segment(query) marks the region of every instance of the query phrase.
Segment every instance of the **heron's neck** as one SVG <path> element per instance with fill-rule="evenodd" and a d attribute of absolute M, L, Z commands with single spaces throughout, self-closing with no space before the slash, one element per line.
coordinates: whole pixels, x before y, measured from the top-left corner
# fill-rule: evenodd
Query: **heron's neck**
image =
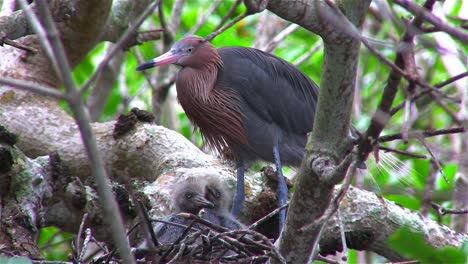
<path fill-rule="evenodd" d="M 193 99 L 198 99 L 204 101 L 208 100 L 213 89 L 215 85 L 219 69 L 219 64 L 212 63 L 208 63 L 200 67 L 195 68 L 191 67 L 185 67 L 179 72 L 176 83 L 178 95 L 183 97 L 187 96 Z"/>

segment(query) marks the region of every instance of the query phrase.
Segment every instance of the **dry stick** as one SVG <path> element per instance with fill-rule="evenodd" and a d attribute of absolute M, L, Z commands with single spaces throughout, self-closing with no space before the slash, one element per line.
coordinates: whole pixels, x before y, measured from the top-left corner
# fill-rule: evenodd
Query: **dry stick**
<path fill-rule="evenodd" d="M 381 146 L 379 144 L 379 150 L 382 150 L 386 152 L 393 152 L 398 154 L 407 156 L 415 158 L 424 159 L 428 158 L 427 157 L 426 155 L 422 155 L 409 152 L 395 149 L 387 147 Z"/>
<path fill-rule="evenodd" d="M 453 120 L 453 121 L 459 125 L 463 125 L 463 121 L 458 118 L 457 114 L 448 107 L 448 105 L 439 98 L 433 94 L 430 94 L 430 95 L 438 105 L 442 107 L 446 113 L 450 114 L 449 115 Z"/>
<path fill-rule="evenodd" d="M 190 222 L 188 226 L 184 229 L 182 233 L 174 242 L 161 258 L 161 260 L 164 260 L 170 253 L 174 248 L 174 244 L 175 245 L 179 243 L 184 239 L 186 238 L 186 237 L 192 229 L 192 228 L 196 221 L 194 220 Z"/>
<path fill-rule="evenodd" d="M 172 85 L 165 85 L 169 79 L 176 75 L 173 69 L 168 67 L 157 67 L 155 72 L 152 76 L 151 81 L 158 85 L 151 86 L 152 90 L 151 101 L 153 115 L 154 114 L 156 123 L 160 123 L 162 114 L 161 110 L 169 92 L 169 87 Z M 158 11 L 160 24 L 163 29 L 163 38 L 161 43 L 158 47 L 161 51 L 165 51 L 167 49 L 173 44 L 176 30 L 180 22 L 181 14 L 184 1 L 182 0 L 176 0 L 172 6 L 171 14 L 169 22 L 166 21 L 163 10 L 163 4 L 159 5 Z M 171 77 L 165 77 L 169 75 Z"/>
<path fill-rule="evenodd" d="M 0 77 L 0 84 L 6 85 L 22 90 L 33 92 L 41 95 L 48 96 L 58 99 L 63 100 L 67 100 L 68 96 L 64 93 L 62 91 L 35 83 L 27 81 L 15 79 L 8 78 L 4 77 Z"/>
<path fill-rule="evenodd" d="M 324 257 L 322 255 L 318 255 L 316 260 L 331 264 L 338 264 L 341 263 L 335 260 Z"/>
<path fill-rule="evenodd" d="M 229 231 L 227 228 L 217 225 L 199 217 L 195 215 L 186 213 L 181 213 L 177 215 L 190 219 L 195 220 L 213 230 L 220 232 L 225 232 L 226 235 L 230 235 L 234 236 L 237 234 L 242 234 L 246 233 L 254 237 L 255 238 L 256 237 L 260 239 L 269 246 L 272 245 L 270 241 L 265 237 L 263 235 L 251 230 L 242 229 L 238 230 Z M 283 258 L 277 249 L 273 246 L 272 250 L 277 258 L 281 261 Z M 238 240 L 249 242 L 247 243 L 252 243 L 251 239 L 246 238 L 242 236 Z M 282 208 L 277 209 L 281 211 Z"/>
<path fill-rule="evenodd" d="M 318 39 L 314 45 L 305 53 L 295 60 L 292 64 L 295 66 L 297 66 L 301 64 L 305 61 L 316 51 L 323 45 L 323 43 L 321 39 Z"/>
<path fill-rule="evenodd" d="M 187 225 L 181 224 L 168 221 L 160 219 L 156 219 L 152 218 L 151 217 L 150 222 L 157 222 L 166 224 L 175 226 L 183 228 L 187 228 L 189 226 Z M 192 230 L 197 231 L 201 231 L 198 228 L 192 227 Z"/>
<path fill-rule="evenodd" d="M 51 48 L 49 55 L 58 74 L 63 82 L 68 98 L 67 102 L 70 108 L 73 113 L 81 134 L 90 163 L 92 173 L 96 180 L 99 194 L 102 200 L 104 214 L 109 221 L 112 231 L 112 236 L 119 250 L 120 255 L 125 263 L 134 263 L 134 259 L 131 253 L 129 245 L 125 235 L 125 231 L 120 214 L 112 193 L 107 175 L 103 165 L 92 129 L 82 101 L 71 75 L 71 70 L 68 63 L 63 45 L 59 37 L 59 33 L 50 13 L 46 0 L 36 0 L 37 12 L 42 15 L 43 21 L 41 23 L 34 13 L 30 9 L 26 9 L 27 15 L 37 32 L 42 44 Z M 27 6 L 25 0 L 19 0 L 23 7 Z M 43 22 L 45 29 L 41 27 Z M 44 34 L 48 31 L 48 35 Z"/>
<path fill-rule="evenodd" d="M 297 30 L 299 27 L 299 25 L 293 23 L 291 24 L 285 28 L 280 32 L 269 42 L 266 45 L 263 49 L 265 52 L 269 53 L 273 51 L 279 44 L 280 42 L 290 34 Z"/>
<path fill-rule="evenodd" d="M 78 260 L 79 263 L 81 261 L 84 255 L 84 250 L 82 253 L 81 250 L 81 235 L 83 234 L 84 228 L 88 215 L 88 213 L 84 213 L 79 229 L 77 236 L 76 248 Z"/>
<path fill-rule="evenodd" d="M 412 1 L 404 0 L 394 0 L 393 2 L 403 7 L 421 19 L 426 21 L 432 24 L 437 27 L 441 31 L 443 31 L 464 42 L 464 43 L 468 43 L 468 33 L 465 32 L 456 27 L 451 26 L 435 16 L 430 12 L 425 9 L 429 8 L 424 8 L 420 6 Z"/>
<path fill-rule="evenodd" d="M 80 94 L 83 94 L 95 80 L 104 68 L 116 54 L 117 52 L 121 50 L 130 37 L 132 37 L 136 30 L 153 11 L 159 4 L 162 0 L 157 0 L 152 4 L 148 6 L 146 10 L 142 13 L 135 23 L 130 26 L 123 34 L 118 40 L 112 49 L 100 63 L 94 72 L 91 76 L 83 85 L 80 89 Z"/>
<path fill-rule="evenodd" d="M 215 31 L 221 28 L 224 24 L 229 18 L 242 1 L 243 0 L 236 0 L 225 15 L 217 26 L 214 30 Z"/>
<path fill-rule="evenodd" d="M 402 69 L 396 64 L 392 62 L 374 48 L 365 37 L 361 36 L 359 36 L 360 39 L 363 44 L 378 58 L 388 66 L 396 73 L 400 75 L 406 79 L 411 82 L 413 82 L 426 89 L 426 93 L 433 92 L 435 92 L 446 98 L 456 102 L 458 99 L 450 97 L 435 87 L 433 87 L 417 78 L 415 78 Z M 403 54 L 400 51 L 399 54 Z"/>
<path fill-rule="evenodd" d="M 463 127 L 458 127 L 454 128 L 446 129 L 442 129 L 431 131 L 428 130 L 424 131 L 413 131 L 408 134 L 408 138 L 417 138 L 422 137 L 424 138 L 448 134 L 463 133 L 467 130 Z M 382 143 L 383 142 L 388 142 L 390 141 L 403 139 L 403 135 L 400 133 L 396 133 L 398 134 L 393 134 L 379 137 L 378 142 Z"/>
<path fill-rule="evenodd" d="M 434 169 L 432 161 L 431 164 L 428 177 L 426 178 L 425 183 L 423 194 L 423 196 L 421 200 L 421 205 L 419 210 L 421 214 L 421 215 L 426 216 L 429 212 L 430 207 L 432 202 L 433 202 L 433 193 L 435 185 L 436 176 L 436 172 Z"/>
<path fill-rule="evenodd" d="M 24 45 L 13 40 L 11 40 L 7 38 L 1 39 L 0 37 L 0 46 L 3 46 L 3 44 L 6 44 L 19 49 L 23 50 L 27 52 L 30 52 L 34 54 L 38 53 L 38 50 L 34 48 Z"/>
<path fill-rule="evenodd" d="M 417 138 L 426 149 L 428 151 L 432 158 L 433 163 L 442 175 L 444 179 L 448 184 L 449 182 L 449 181 L 444 171 L 443 170 L 441 165 L 439 161 L 423 137 L 417 137 Z"/>
<path fill-rule="evenodd" d="M 162 30 L 163 30 L 164 38 L 166 38 L 168 33 L 167 34 L 168 30 L 167 25 L 166 23 L 164 14 L 163 9 L 163 1 L 161 1 L 159 6 L 158 9 L 158 15 Z"/>
<path fill-rule="evenodd" d="M 432 208 L 436 210 L 439 214 L 443 215 L 448 214 L 468 214 L 468 208 L 460 209 L 453 209 L 445 208 L 436 203 L 432 202 Z"/>
<path fill-rule="evenodd" d="M 145 207 L 142 202 L 137 199 L 132 185 L 130 183 L 128 175 L 129 175 L 127 168 L 121 178 L 126 189 L 132 202 L 136 207 L 138 216 L 143 223 L 142 227 L 145 238 L 148 242 L 148 247 L 151 251 L 159 245 L 153 228 L 149 217 Z"/>
<path fill-rule="evenodd" d="M 91 241 L 93 241 L 93 234 L 90 228 L 86 228 L 84 232 L 86 235 L 85 240 L 84 238 L 83 244 L 82 253 L 80 257 L 80 262 L 85 256 L 87 252 L 88 254 L 88 246 L 89 246 Z"/>
<path fill-rule="evenodd" d="M 433 86 L 437 88 L 442 88 L 442 87 L 452 83 L 458 81 L 458 80 L 468 76 L 468 71 L 461 73 L 450 78 L 435 85 Z"/>
<path fill-rule="evenodd" d="M 345 232 L 344 227 L 343 220 L 340 209 L 338 208 L 337 212 L 337 217 L 338 223 L 340 230 L 340 235 L 341 239 L 343 256 L 341 258 L 342 261 L 347 262 L 348 256 L 348 248 L 347 246 Z"/>
<path fill-rule="evenodd" d="M 248 229 L 254 230 L 255 229 L 261 224 L 269 219 L 280 212 L 283 209 L 288 207 L 289 205 L 289 203 L 287 203 L 281 206 L 282 207 L 277 208 L 268 214 L 258 220 L 249 226 Z"/>
<path fill-rule="evenodd" d="M 457 81 L 463 78 L 468 76 L 468 71 L 463 73 L 462 73 L 452 77 L 446 80 L 436 84 L 432 87 L 434 87 L 439 89 L 447 85 Z M 411 103 L 417 100 L 423 96 L 430 93 L 432 91 L 428 90 L 424 90 L 415 94 L 411 99 Z M 390 114 L 392 116 L 397 112 L 404 107 L 405 102 L 403 102 L 391 109 Z"/>
<path fill-rule="evenodd" d="M 185 244 L 181 244 L 183 245 L 180 245 L 179 250 L 175 256 L 173 257 L 171 261 L 167 262 L 167 264 L 172 264 L 177 263 L 176 261 L 182 256 L 187 246 Z M 163 261 L 163 258 L 162 259 Z"/>
<path fill-rule="evenodd" d="M 311 229 L 316 224 L 320 225 L 319 232 L 315 241 L 314 242 L 312 252 L 312 256 L 318 256 L 319 250 L 319 245 L 320 239 L 324 231 L 326 224 L 329 220 L 339 208 L 341 202 L 345 196 L 347 191 L 348 190 L 357 168 L 357 164 L 360 164 L 362 161 L 357 160 L 352 163 L 345 177 L 345 179 L 340 189 L 330 204 L 329 209 L 326 211 L 328 212 L 318 219 L 311 224 L 305 226 L 300 229 L 304 231 Z M 347 154 L 350 155 L 352 154 Z"/>
<path fill-rule="evenodd" d="M 373 48 L 366 39 L 362 37 L 358 30 L 349 22 L 339 9 L 334 6 L 334 4 L 329 1 L 325 2 L 335 10 L 336 10 L 337 15 L 342 18 L 343 22 L 350 27 L 352 36 L 359 38 L 366 47 L 387 65 L 391 66 L 392 70 L 390 74 L 379 105 L 378 108 L 372 118 L 371 123 L 368 128 L 365 135 L 359 144 L 358 152 L 359 156 L 359 160 L 366 160 L 368 155 L 373 149 L 373 145 L 377 139 L 377 138 L 390 118 L 389 112 L 398 90 L 398 86 L 401 80 L 401 77 L 409 77 L 400 67 L 404 66 L 403 61 L 402 53 L 398 52 L 395 60 L 395 64 L 391 62 Z M 407 30 L 401 38 L 401 42 L 408 45 L 413 43 L 414 35 Z M 422 24 L 422 20 L 417 15 L 410 25 L 416 27 Z M 435 0 L 427 0 L 424 7 L 431 10 Z M 419 80 L 412 80 L 408 78 L 409 80 L 417 82 Z M 417 84 L 421 84 L 420 80 Z M 385 118 L 382 120 L 382 115 Z M 424 85 L 425 88 L 428 85 Z"/>
<path fill-rule="evenodd" d="M 154 246 L 159 246 L 156 235 L 152 226 L 151 223 L 150 219 L 145 207 L 144 207 L 142 202 L 141 201 L 137 201 L 137 202 L 139 206 L 139 210 L 140 210 L 142 215 L 140 217 L 144 218 L 145 224 L 146 222 L 147 230 L 145 227 L 145 232 L 148 231 L 149 231 L 150 237 L 153 242 Z M 135 197 L 134 199 L 137 200 Z M 133 200 L 133 198 L 131 199 Z"/>
<path fill-rule="evenodd" d="M 273 245 L 269 239 L 262 234 L 259 233 L 252 230 L 240 229 L 242 230 L 235 230 L 227 232 L 225 233 L 228 234 L 232 235 L 241 234 L 246 234 L 252 236 L 255 240 L 255 238 L 259 239 L 268 246 L 271 251 L 273 257 L 275 258 L 282 263 L 286 263 L 286 262 L 281 254 L 277 248 Z"/>
<path fill-rule="evenodd" d="M 143 229 L 143 233 L 145 234 L 145 238 L 148 242 L 148 246 L 149 250 L 154 250 L 155 247 L 159 246 L 159 244 L 156 235 L 149 219 L 149 217 L 145 207 L 143 206 L 142 202 L 138 201 L 133 191 L 132 187 L 125 179 L 126 183 L 125 184 L 129 193 L 132 203 L 134 203 L 137 209 L 137 214 L 138 216 L 144 224 L 142 225 Z"/>
<path fill-rule="evenodd" d="M 212 3 L 212 4 L 207 10 L 201 18 L 197 20 L 197 22 L 188 33 L 189 34 L 193 34 L 200 29 L 201 26 L 207 21 L 210 16 L 218 7 L 222 2 L 222 0 L 217 0 Z"/>
<path fill-rule="evenodd" d="M 233 20 L 229 23 L 223 27 L 217 30 L 210 34 L 206 37 L 205 38 L 206 41 L 210 41 L 217 36 L 234 25 L 235 24 L 249 15 L 250 15 L 249 12 L 245 11 L 244 13 L 238 16 Z"/>

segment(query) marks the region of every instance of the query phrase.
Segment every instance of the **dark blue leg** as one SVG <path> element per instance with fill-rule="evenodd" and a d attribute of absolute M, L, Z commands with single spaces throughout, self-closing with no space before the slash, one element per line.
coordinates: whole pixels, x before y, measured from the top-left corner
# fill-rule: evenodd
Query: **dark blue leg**
<path fill-rule="evenodd" d="M 287 187 L 286 182 L 283 176 L 280 155 L 278 145 L 273 146 L 273 153 L 277 171 L 278 179 L 278 185 L 277 196 L 281 207 L 282 206 L 287 203 L 287 197 L 288 191 Z M 282 229 L 285 222 L 286 214 L 286 210 L 282 209 L 279 214 L 280 218 L 279 219 L 279 229 L 280 233 Z"/>
<path fill-rule="evenodd" d="M 245 170 L 244 166 L 243 161 L 239 161 L 236 163 L 237 169 L 237 187 L 233 202 L 233 204 L 231 212 L 234 216 L 238 216 L 240 212 L 240 210 L 245 199 L 244 178 L 244 174 Z"/>

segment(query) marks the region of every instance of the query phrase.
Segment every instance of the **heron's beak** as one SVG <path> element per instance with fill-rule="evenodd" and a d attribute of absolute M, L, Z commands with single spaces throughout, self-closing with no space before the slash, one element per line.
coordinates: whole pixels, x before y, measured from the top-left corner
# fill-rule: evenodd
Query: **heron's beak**
<path fill-rule="evenodd" d="M 181 56 L 181 55 L 177 53 L 172 51 L 168 51 L 160 56 L 144 63 L 140 65 L 136 68 L 137 71 L 141 71 L 147 69 L 163 65 L 172 64 L 177 62 Z"/>
<path fill-rule="evenodd" d="M 198 197 L 194 199 L 195 202 L 200 205 L 201 208 L 214 208 L 214 204 L 210 202 L 203 197 Z"/>

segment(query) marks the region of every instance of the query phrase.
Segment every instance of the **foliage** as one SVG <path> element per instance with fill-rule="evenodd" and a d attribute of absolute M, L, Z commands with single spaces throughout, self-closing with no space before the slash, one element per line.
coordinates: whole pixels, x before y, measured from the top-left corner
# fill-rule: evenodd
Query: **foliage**
<path fill-rule="evenodd" d="M 363 172 L 362 187 L 373 189 L 381 195 L 406 207 L 415 210 L 419 210 L 426 181 L 432 171 L 429 159 L 423 160 L 394 155 L 369 162 L 368 170 Z M 353 124 L 360 130 L 367 128 L 371 118 L 380 100 L 390 69 L 366 49 L 362 48 L 359 69 L 356 100 L 354 110 Z M 138 63 L 133 52 L 128 52 L 121 70 L 123 82 L 116 81 L 101 117 L 101 121 L 115 119 L 123 102 L 120 89 L 125 88 L 130 96 L 136 96 L 125 107 L 125 112 L 135 105 L 143 105 L 146 110 L 151 110 L 151 93 L 142 74 L 134 71 Z M 423 244 L 423 238 L 407 229 L 403 229 L 393 235 L 389 242 L 406 257 L 419 259 L 423 263 L 462 263 L 467 257 L 459 250 L 447 248 L 434 250 Z M 447 63 L 439 49 L 437 40 L 430 34 L 416 37 L 416 58 L 425 82 L 435 84 L 450 77 Z M 382 20 L 369 13 L 362 34 L 371 38 L 374 46 L 390 60 L 394 59 L 398 45 L 394 40 L 400 38 L 405 28 L 394 20 Z M 449 152 L 453 142 L 449 136 L 427 139 L 428 144 L 439 151 L 443 169 L 449 180 L 444 182 L 439 171 L 436 176 L 436 183 L 434 191 L 434 202 L 445 205 L 449 205 L 457 171 L 457 160 L 443 153 Z M 417 106 L 419 115 L 412 124 L 411 130 L 422 130 L 439 129 L 454 126 L 453 117 L 442 107 L 431 100 L 419 100 Z M 256 38 L 256 31 L 259 15 L 254 15 L 238 23 L 211 42 L 218 47 L 232 45 L 251 46 Z M 303 29 L 298 29 L 282 41 L 273 53 L 292 62 L 308 51 L 310 47 L 319 42 L 319 37 Z M 180 29 L 175 33 L 177 39 L 187 33 L 211 4 L 210 0 L 188 1 L 183 10 Z M 78 85 L 83 84 L 92 73 L 103 56 L 105 44 L 101 43 L 92 50 L 88 55 L 73 71 L 73 76 Z M 235 1 L 231 0 L 223 2 L 195 34 L 203 36 L 209 35 L 218 24 Z M 323 49 L 320 49 L 298 67 L 315 81 L 320 84 L 321 65 L 323 61 Z M 203 145 L 199 132 L 194 133 L 189 121 L 180 107 L 176 107 L 177 125 L 173 128 L 198 145 Z M 402 141 L 385 143 L 385 146 L 429 156 L 426 149 L 415 139 L 407 143 Z M 393 116 L 384 134 L 400 133 L 402 124 L 408 121 L 404 108 Z M 160 42 L 144 43 L 138 47 L 147 60 L 160 54 L 159 47 Z M 461 9 L 462 1 L 458 1 L 448 10 L 444 10 L 442 2 L 436 2 L 436 9 L 446 14 L 448 18 L 458 16 Z M 409 83 L 403 79 L 394 105 L 404 102 L 407 96 L 404 91 L 409 87 Z M 448 51 L 456 55 L 468 52 L 468 46 L 456 40 L 451 40 L 457 49 Z M 145 27 L 156 28 L 161 25 L 156 11 Z M 394 17 L 409 18 L 413 15 L 396 6 Z M 49 250 L 45 252 L 48 259 L 63 259 L 67 257 Z M 172 1 L 165 1 L 164 12 L 167 20 L 170 16 Z M 41 240 L 53 235 L 56 231 L 44 229 Z M 242 13 L 246 8 L 241 4 L 233 14 L 232 18 Z M 448 103 L 448 109 L 457 110 L 457 103 Z M 444 91 L 455 91 L 455 86 L 449 85 Z M 450 217 L 445 217 L 442 222 L 449 225 Z M 454 24 L 461 25 L 461 20 L 452 20 Z M 430 217 L 437 219 L 435 212 L 431 211 Z M 169 96 L 176 96 L 173 87 Z M 164 112 L 162 116 L 168 116 L 172 113 Z"/>
<path fill-rule="evenodd" d="M 457 264 L 457 263 L 464 264 L 468 259 L 468 245 L 466 242 L 462 248 L 445 247 L 437 249 L 431 247 L 426 244 L 423 235 L 417 232 L 412 231 L 409 227 L 403 227 L 391 235 L 389 239 L 389 244 L 402 255 L 407 258 L 417 260 L 424 264 L 441 263 L 450 263 Z"/>

